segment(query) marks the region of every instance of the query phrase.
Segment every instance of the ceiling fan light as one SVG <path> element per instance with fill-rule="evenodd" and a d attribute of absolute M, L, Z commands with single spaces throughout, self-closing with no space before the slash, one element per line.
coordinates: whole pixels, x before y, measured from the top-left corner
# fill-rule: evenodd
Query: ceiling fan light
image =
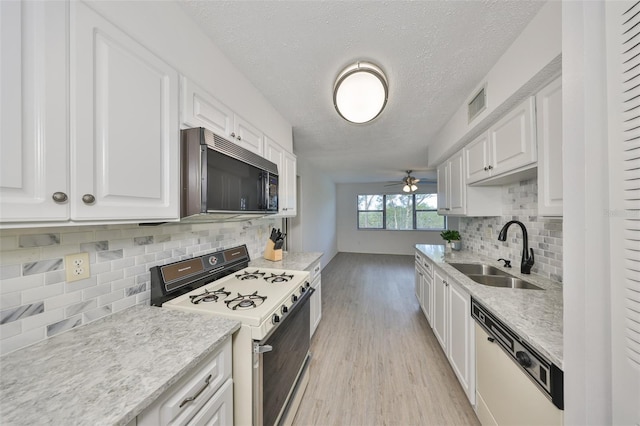
<path fill-rule="evenodd" d="M 373 64 L 366 62 L 356 62 L 343 70 L 338 76 L 334 85 L 333 100 L 336 110 L 341 117 L 350 122 L 358 124 L 366 123 L 377 117 L 385 107 L 388 97 L 388 86 L 386 77 L 380 68 Z"/>
<path fill-rule="evenodd" d="M 403 191 L 408 193 L 409 191 L 410 193 L 411 189 L 409 185 L 405 185 L 403 188 Z"/>
<path fill-rule="evenodd" d="M 414 184 L 413 183 L 410 187 L 411 192 L 415 192 L 418 189 L 416 185 Z"/>

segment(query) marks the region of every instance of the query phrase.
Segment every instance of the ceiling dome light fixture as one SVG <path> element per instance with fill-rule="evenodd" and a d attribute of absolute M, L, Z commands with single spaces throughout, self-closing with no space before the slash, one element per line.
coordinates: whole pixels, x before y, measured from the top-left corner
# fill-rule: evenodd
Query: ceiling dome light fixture
<path fill-rule="evenodd" d="M 379 67 L 369 62 L 358 62 L 348 66 L 339 74 L 334 85 L 333 98 L 334 105 L 339 115 L 347 121 L 358 124 L 370 122 L 380 114 L 386 105 L 388 97 L 388 83 L 385 75 Z"/>

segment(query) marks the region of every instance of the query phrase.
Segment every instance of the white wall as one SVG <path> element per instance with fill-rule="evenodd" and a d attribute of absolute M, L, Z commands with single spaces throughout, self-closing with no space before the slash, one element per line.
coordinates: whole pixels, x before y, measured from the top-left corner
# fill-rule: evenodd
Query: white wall
<path fill-rule="evenodd" d="M 336 224 L 336 187 L 335 183 L 301 158 L 299 156 L 297 167 L 299 176 L 298 183 L 298 216 L 291 220 L 291 234 L 289 251 L 317 252 L 324 252 L 321 262 L 322 267 L 326 266 L 337 253 Z"/>
<path fill-rule="evenodd" d="M 562 17 L 561 2 L 552 0 L 544 5 L 533 19 L 492 68 L 487 75 L 469 95 L 474 95 L 481 86 L 486 83 L 487 105 L 486 109 L 476 117 L 472 123 L 468 124 L 467 101 L 461 106 L 429 144 L 429 166 L 436 166 L 488 127 L 487 126 L 546 83 L 558 73 L 561 67 L 560 57 L 562 49 Z"/>
<path fill-rule="evenodd" d="M 338 251 L 345 252 L 414 255 L 416 244 L 443 244 L 444 242 L 440 236 L 440 231 L 397 231 L 375 230 L 357 230 L 357 195 L 372 194 L 397 193 L 401 192 L 401 186 L 391 189 L 380 183 L 359 184 L 337 184 L 337 221 Z M 420 185 L 420 192 L 437 192 L 435 185 Z M 449 224 L 450 228 L 457 229 L 457 219 L 453 218 Z"/>
<path fill-rule="evenodd" d="M 292 126 L 282 116 L 264 97 L 234 66 L 222 53 L 216 45 L 200 30 L 186 14 L 176 1 L 90 1 L 88 4 L 121 29 L 211 94 L 227 106 L 260 129 L 288 150 L 292 151 Z"/>

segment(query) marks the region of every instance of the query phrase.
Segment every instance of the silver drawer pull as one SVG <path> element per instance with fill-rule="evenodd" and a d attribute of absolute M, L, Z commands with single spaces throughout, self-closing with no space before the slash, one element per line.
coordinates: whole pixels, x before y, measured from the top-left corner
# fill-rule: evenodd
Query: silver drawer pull
<path fill-rule="evenodd" d="M 194 396 L 184 399 L 179 406 L 179 408 L 181 408 L 186 404 L 193 401 L 209 386 L 212 375 L 210 374 L 205 380 L 204 384 L 198 391 Z"/>

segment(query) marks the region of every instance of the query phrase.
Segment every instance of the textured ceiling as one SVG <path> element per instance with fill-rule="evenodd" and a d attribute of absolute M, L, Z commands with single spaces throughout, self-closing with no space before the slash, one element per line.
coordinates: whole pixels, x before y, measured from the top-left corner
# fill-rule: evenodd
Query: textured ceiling
<path fill-rule="evenodd" d="M 236 66 L 293 126 L 294 149 L 299 158 L 304 158 L 339 182 L 371 182 L 401 179 L 406 169 L 413 169 L 416 177 L 434 177 L 435 171 L 427 171 L 427 144 L 459 107 L 544 3 L 539 1 L 214 1 L 181 0 L 183 8 Z M 389 100 L 385 111 L 373 122 L 362 125 L 349 124 L 338 116 L 332 104 L 332 89 L 336 76 L 344 67 L 358 60 L 367 60 L 378 64 L 386 73 L 389 83 Z"/>

